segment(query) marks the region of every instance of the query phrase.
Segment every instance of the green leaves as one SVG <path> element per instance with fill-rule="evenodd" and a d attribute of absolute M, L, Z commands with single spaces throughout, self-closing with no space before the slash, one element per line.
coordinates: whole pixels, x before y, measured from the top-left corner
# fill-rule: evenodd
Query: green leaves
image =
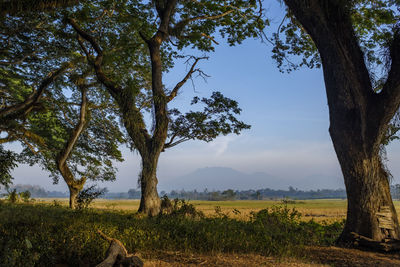
<path fill-rule="evenodd" d="M 365 55 L 365 60 L 374 79 L 379 80 L 375 76 L 380 74 L 382 70 L 388 62 L 386 57 L 388 46 L 393 36 L 393 27 L 396 27 L 400 17 L 400 6 L 399 1 L 387 0 L 377 0 L 371 1 L 358 0 L 348 2 L 348 11 L 351 16 L 355 32 L 362 49 Z M 317 67 L 321 67 L 319 54 L 313 42 L 303 28 L 294 17 L 292 13 L 287 9 L 285 18 L 282 21 L 278 28 L 270 37 L 273 44 L 273 58 L 277 62 L 279 70 L 283 72 L 295 70 L 304 66 L 311 68 Z"/>
<path fill-rule="evenodd" d="M 264 28 L 269 22 L 264 17 L 263 10 L 258 1 L 252 1 L 230 0 L 228 1 L 210 0 L 208 1 L 180 1 L 176 9 L 175 15 L 172 21 L 170 36 L 176 38 L 178 50 L 188 46 L 203 51 L 213 51 L 216 40 L 219 37 L 217 33 L 227 40 L 230 45 L 240 44 L 245 39 L 250 37 L 255 38 L 259 36 Z"/>
<path fill-rule="evenodd" d="M 12 179 L 11 172 L 16 166 L 17 168 L 17 154 L 11 151 L 5 150 L 1 144 L 0 146 L 0 185 L 4 185 L 7 189 L 8 187 L 12 182 Z"/>
<path fill-rule="evenodd" d="M 240 114 L 241 110 L 238 106 L 237 102 L 224 96 L 219 92 L 214 92 L 210 98 L 201 98 L 195 97 L 192 101 L 191 105 L 199 104 L 203 105 L 203 111 L 192 111 L 182 114 L 176 109 L 170 110 L 170 117 L 171 121 L 168 135 L 170 139 L 166 144 L 165 148 L 171 147 L 188 140 L 195 139 L 210 142 L 218 136 L 233 133 L 238 134 L 243 130 L 251 127 L 235 117 Z"/>

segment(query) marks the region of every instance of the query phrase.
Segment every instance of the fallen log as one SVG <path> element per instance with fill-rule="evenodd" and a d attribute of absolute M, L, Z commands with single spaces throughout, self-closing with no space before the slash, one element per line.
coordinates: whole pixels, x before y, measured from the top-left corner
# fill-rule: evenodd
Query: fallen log
<path fill-rule="evenodd" d="M 354 232 L 349 233 L 351 234 L 355 241 L 356 245 L 357 245 L 369 248 L 374 250 L 386 252 L 399 251 L 400 249 L 400 240 L 390 239 L 386 239 L 382 242 L 376 241 L 372 239 L 358 234 Z"/>
<path fill-rule="evenodd" d="M 128 253 L 124 245 L 118 240 L 114 238 L 109 237 L 99 230 L 98 229 L 98 234 L 104 239 L 110 243 L 110 245 L 106 253 L 106 257 L 103 262 L 99 263 L 96 267 L 111 267 L 115 266 L 122 267 L 143 267 L 143 261 L 138 257 Z"/>

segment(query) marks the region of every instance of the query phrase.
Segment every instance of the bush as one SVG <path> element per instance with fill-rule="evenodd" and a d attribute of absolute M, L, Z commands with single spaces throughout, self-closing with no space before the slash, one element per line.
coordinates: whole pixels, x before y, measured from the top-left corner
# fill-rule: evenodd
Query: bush
<path fill-rule="evenodd" d="M 93 200 L 97 198 L 106 193 L 106 188 L 100 189 L 98 188 L 94 185 L 91 186 L 86 188 L 81 191 L 80 192 L 77 197 L 77 207 L 75 207 L 79 210 L 83 209 L 87 209 Z"/>
<path fill-rule="evenodd" d="M 21 199 L 25 202 L 29 202 L 31 199 L 30 200 L 31 196 L 31 195 L 30 191 L 26 190 L 27 191 L 20 192 L 19 195 Z"/>
<path fill-rule="evenodd" d="M 204 216 L 203 212 L 196 210 L 196 209 L 193 205 L 186 202 L 185 200 L 181 199 L 174 199 L 173 202 L 165 195 L 161 198 L 161 214 L 159 215 L 166 215 L 180 217 L 201 218 L 205 217 Z"/>
<path fill-rule="evenodd" d="M 19 196 L 17 192 L 16 193 L 16 189 L 13 189 L 11 192 L 10 190 L 6 196 L 6 198 L 9 202 L 14 203 L 18 202 L 19 198 Z"/>

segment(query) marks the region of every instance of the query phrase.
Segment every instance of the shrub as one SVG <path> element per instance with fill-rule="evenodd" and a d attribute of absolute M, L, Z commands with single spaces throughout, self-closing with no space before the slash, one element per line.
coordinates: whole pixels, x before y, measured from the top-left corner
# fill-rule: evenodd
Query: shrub
<path fill-rule="evenodd" d="M 27 191 L 20 192 L 19 195 L 21 199 L 25 202 L 29 202 L 31 199 L 30 200 L 31 196 L 31 195 L 30 191 L 26 190 Z"/>
<path fill-rule="evenodd" d="M 10 190 L 6 196 L 6 198 L 9 202 L 14 203 L 18 202 L 19 198 L 18 193 L 17 194 L 16 189 L 13 189 L 11 192 Z"/>
<path fill-rule="evenodd" d="M 200 211 L 196 210 L 196 209 L 193 204 L 187 203 L 185 200 L 181 199 L 174 199 L 173 202 L 165 195 L 164 195 L 161 200 L 161 215 L 179 216 L 195 218 L 202 218 L 204 217 L 204 213 Z"/>
<path fill-rule="evenodd" d="M 80 192 L 77 197 L 77 209 L 79 210 L 83 209 L 87 209 L 93 200 L 97 198 L 106 193 L 106 188 L 100 189 L 98 188 L 94 185 L 91 186 L 86 188 L 81 191 Z"/>

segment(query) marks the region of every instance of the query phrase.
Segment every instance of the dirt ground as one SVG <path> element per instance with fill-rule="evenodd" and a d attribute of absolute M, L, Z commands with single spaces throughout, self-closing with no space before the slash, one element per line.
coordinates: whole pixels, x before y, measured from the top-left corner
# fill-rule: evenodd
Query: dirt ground
<path fill-rule="evenodd" d="M 253 266 L 300 267 L 332 266 L 371 267 L 375 266 L 386 267 L 391 267 L 400 266 L 400 253 L 394 254 L 386 254 L 359 250 L 334 247 L 307 247 L 305 251 L 303 259 L 298 259 L 290 258 L 280 259 L 251 254 L 228 254 L 206 255 L 191 254 L 168 252 L 163 252 L 157 256 L 147 260 L 145 255 L 141 256 L 145 261 L 145 266 L 149 267 L 156 266 L 242 266 L 246 267 Z"/>
<path fill-rule="evenodd" d="M 368 251 L 363 251 L 356 249 L 352 249 L 333 247 L 312 247 L 306 249 L 307 258 L 315 262 L 323 263 L 329 266 L 370 267 L 376 266 L 385 267 L 391 267 L 400 266 L 400 253 L 380 253 Z"/>

